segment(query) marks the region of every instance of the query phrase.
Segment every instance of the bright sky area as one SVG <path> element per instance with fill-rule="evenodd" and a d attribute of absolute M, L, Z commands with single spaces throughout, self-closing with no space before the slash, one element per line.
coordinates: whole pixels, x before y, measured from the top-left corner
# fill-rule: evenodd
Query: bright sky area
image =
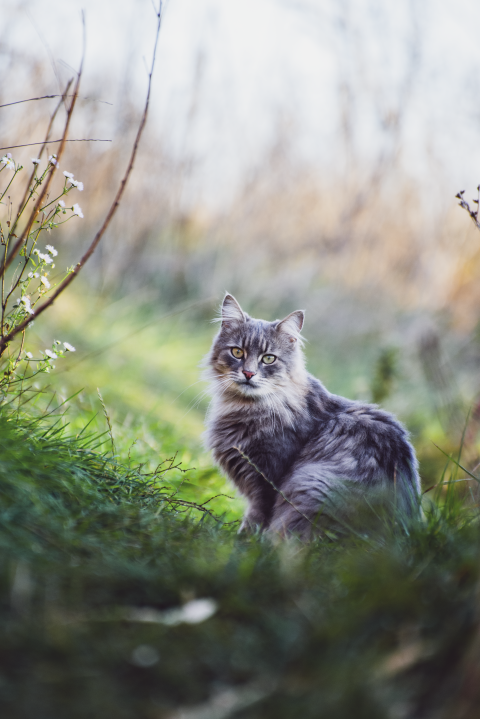
<path fill-rule="evenodd" d="M 155 78 L 151 123 L 155 123 L 165 143 L 175 154 L 190 153 L 197 163 L 197 192 L 203 199 L 220 204 L 231 192 L 246 170 L 259 162 L 281 133 L 289 140 L 293 154 L 323 171 L 348 170 L 348 163 L 362 158 L 372 162 L 392 140 L 386 127 L 401 110 L 403 164 L 412 175 L 430 177 L 435 189 L 441 176 L 447 198 L 460 189 L 472 190 L 480 180 L 480 4 L 474 0 L 421 0 L 272 0 L 170 0 L 166 4 Z M 12 0 L 0 15 L 1 58 L 14 45 L 35 57 L 51 57 L 52 71 L 47 93 L 59 91 L 52 63 L 65 78 L 64 63 L 78 68 L 81 52 L 81 9 L 86 10 L 87 48 L 83 93 L 95 92 L 115 105 L 104 113 L 115 112 L 127 74 L 140 108 L 146 88 L 146 65 L 150 64 L 156 20 L 151 0 L 76 0 L 60 3 L 55 0 Z M 22 99 L 22 88 L 12 86 L 2 75 L 2 97 L 13 100 Z M 340 127 L 352 146 L 350 160 L 339 154 Z"/>

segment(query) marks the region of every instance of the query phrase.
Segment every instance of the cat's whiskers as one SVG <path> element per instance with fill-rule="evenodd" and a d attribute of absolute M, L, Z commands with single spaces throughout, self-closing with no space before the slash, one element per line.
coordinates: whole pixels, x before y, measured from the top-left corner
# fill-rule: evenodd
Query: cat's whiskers
<path fill-rule="evenodd" d="M 189 406 L 189 412 L 192 408 L 196 408 L 205 397 L 210 395 L 211 391 L 208 387 L 199 393 L 190 401 Z M 200 382 L 208 381 L 206 377 L 201 378 L 203 379 L 197 381 L 188 386 L 175 398 L 175 402 L 183 394 L 189 389 Z M 209 373 L 209 378 L 211 379 L 214 377 L 220 377 L 223 375 L 217 374 Z"/>

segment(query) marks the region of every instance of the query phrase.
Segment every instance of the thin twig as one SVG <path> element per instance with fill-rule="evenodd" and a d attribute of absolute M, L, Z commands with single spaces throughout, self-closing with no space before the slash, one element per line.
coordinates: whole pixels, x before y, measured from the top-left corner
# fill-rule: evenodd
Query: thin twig
<path fill-rule="evenodd" d="M 90 138 L 86 139 L 67 139 L 61 138 L 57 140 L 49 140 L 48 143 L 67 142 L 112 142 L 112 139 L 94 139 Z M 1 147 L 0 150 L 5 150 L 38 145 L 44 145 L 45 141 L 29 143 L 12 146 L 5 147 Z"/>
<path fill-rule="evenodd" d="M 128 166 L 114 200 L 101 227 L 98 231 L 88 249 L 72 271 L 58 287 L 50 297 L 12 331 L 0 340 L 0 357 L 9 342 L 29 324 L 45 311 L 76 277 L 82 268 L 94 252 L 115 214 L 125 190 L 126 185 L 133 168 L 140 141 L 146 122 L 150 101 L 153 72 L 155 65 L 159 36 L 162 20 L 162 2 L 157 15 L 158 19 L 150 74 L 149 74 L 147 95 L 144 110 L 134 143 Z M 79 79 L 76 86 L 75 97 L 78 93 Z M 28 226 L 29 233 L 33 221 Z M 27 234 L 23 232 L 22 241 Z M 60 147 L 63 151 L 64 142 Z M 81 70 L 79 74 L 80 80 Z"/>
<path fill-rule="evenodd" d="M 465 478 L 450 480 L 432 485 L 422 492 L 422 496 L 427 493 L 433 489 L 438 487 L 440 486 L 449 485 L 453 483 L 463 482 L 472 480 L 472 478 L 475 479 L 474 477 L 467 477 Z"/>
<path fill-rule="evenodd" d="M 479 195 L 479 199 L 474 201 L 477 205 L 477 211 L 471 209 L 469 203 L 465 200 L 463 196 L 465 191 L 460 191 L 455 197 L 459 200 L 459 204 L 469 215 L 477 228 L 480 229 L 480 184 L 477 188 Z"/>
<path fill-rule="evenodd" d="M 20 217 L 24 209 L 26 204 L 31 198 L 33 194 L 32 187 L 32 183 L 34 182 L 36 171 L 36 166 L 34 165 L 22 199 L 18 207 L 17 214 L 9 234 L 10 236 L 14 235 Z M 72 83 L 74 79 L 70 79 L 67 83 L 64 93 L 56 107 L 51 115 L 46 134 L 39 153 L 38 154 L 38 159 L 40 159 L 47 144 L 48 143 L 55 118 L 66 97 Z M 4 296 L 2 291 L 2 302 L 3 304 Z"/>
<path fill-rule="evenodd" d="M 274 489 L 278 494 L 280 494 L 285 501 L 292 506 L 295 511 L 296 511 L 313 526 L 316 527 L 315 523 L 310 519 L 288 499 L 284 493 L 279 489 L 276 486 L 272 481 L 265 476 L 265 475 L 249 457 L 238 447 L 234 446 L 233 448 L 258 472 Z"/>
<path fill-rule="evenodd" d="M 36 202 L 29 219 L 21 235 L 16 242 L 1 270 L 4 273 L 29 235 L 32 227 L 41 209 L 41 206 L 48 192 L 49 187 L 55 171 L 56 165 L 52 164 L 52 167 L 48 175 Z M 64 149 L 69 128 L 78 93 L 83 67 L 85 51 L 85 31 L 84 33 L 84 47 L 79 72 L 75 86 L 72 100 L 68 111 L 61 142 L 56 159 L 56 164 L 59 164 Z M 3 338 L 0 344 L 0 356 L 4 348 Z"/>
<path fill-rule="evenodd" d="M 1 104 L 0 108 L 11 106 L 27 102 L 60 97 L 62 98 L 67 97 L 73 97 L 73 95 L 57 94 L 48 95 L 11 102 L 9 103 Z M 91 100 L 105 104 L 112 105 L 114 104 L 106 101 L 100 100 L 93 98 L 85 97 L 87 98 L 78 98 L 84 100 Z"/>

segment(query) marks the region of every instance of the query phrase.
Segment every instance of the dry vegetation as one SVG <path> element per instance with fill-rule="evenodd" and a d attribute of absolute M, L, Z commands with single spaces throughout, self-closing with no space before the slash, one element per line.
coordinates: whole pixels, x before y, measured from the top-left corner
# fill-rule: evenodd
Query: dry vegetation
<path fill-rule="evenodd" d="M 12 717 L 101 715 L 140 719 L 185 717 L 312 718 L 320 716 L 395 719 L 476 718 L 479 705 L 479 626 L 478 400 L 465 427 L 466 408 L 478 394 L 479 233 L 452 199 L 431 198 L 402 168 L 399 112 L 386 123 L 392 151 L 374 160 L 320 173 L 298 160 L 282 132 L 228 205 L 219 210 L 184 202 L 195 167 L 191 157 L 175 158 L 150 122 L 123 203 L 86 271 L 81 292 L 64 295 L 51 314 L 79 350 L 69 378 L 57 370 L 66 395 L 89 383 L 102 388 L 100 414 L 86 389 L 67 418 L 53 397 L 42 415 L 42 389 L 22 407 L 23 391 L 0 408 L 0 613 L 1 647 L 0 706 Z M 393 399 L 413 433 L 420 459 L 425 493 L 425 520 L 411 524 L 395 513 L 365 523 L 360 534 L 302 545 L 293 540 L 274 547 L 263 537 L 238 537 L 233 529 L 241 508 L 225 494 L 223 480 L 193 440 L 202 416 L 192 417 L 199 401 L 196 363 L 209 344 L 204 325 L 187 320 L 160 324 L 160 313 L 187 301 L 220 295 L 225 288 L 239 295 L 248 308 L 268 316 L 308 303 L 310 361 L 327 356 L 340 392 L 349 373 L 364 383 L 356 395 L 384 403 Z M 69 142 L 60 165 L 85 183 L 81 200 L 86 218 L 65 227 L 54 241 L 66 266 L 82 254 L 99 228 L 124 173 L 141 113 L 127 88 L 113 110 L 102 92 L 82 89 L 69 138 L 110 138 L 111 142 Z M 44 137 L 52 98 L 0 108 L 1 147 Z M 49 93 L 48 68 L 13 51 L 1 71 L 13 80 L 0 86 L 0 104 Z M 208 616 L 179 620 L 198 599 L 212 607 Z M 351 149 L 351 109 L 344 86 L 344 144 Z M 35 146 L 10 150 L 28 168 Z M 40 321 L 28 339 L 41 345 Z M 65 116 L 59 112 L 56 129 L 60 138 Z M 456 455 L 447 464 L 442 449 Z"/>
<path fill-rule="evenodd" d="M 162 302 L 170 305 L 183 299 L 221 294 L 225 287 L 273 311 L 287 299 L 302 303 L 327 285 L 367 294 L 407 312 L 445 313 L 453 327 L 469 333 L 476 324 L 480 300 L 477 278 L 480 267 L 480 245 L 473 229 L 456 206 L 454 198 L 433 199 L 403 170 L 399 151 L 386 162 L 373 163 L 373 170 L 355 163 L 355 170 L 343 173 L 327 170 L 323 175 L 295 159 L 285 137 L 278 138 L 271 151 L 261 158 L 228 207 L 218 210 L 185 203 L 181 199 L 193 173 L 191 158 L 173 158 L 151 122 L 147 129 L 123 207 L 119 211 L 94 262 L 104 284 L 110 289 L 135 289 L 147 280 L 157 287 Z M 108 139 L 113 142 L 69 143 L 61 168 L 74 169 L 86 187 L 82 200 L 89 204 L 85 220 L 66 231 L 72 255 L 99 225 L 103 209 L 113 196 L 115 180 L 126 167 L 125 148 L 134 135 L 140 114 L 127 94 L 115 107 L 106 104 L 100 90 L 86 98 L 82 89 L 70 137 Z M 47 107 L 57 100 L 44 100 L 22 105 L 1 108 L 0 117 L 2 146 L 18 144 L 23 138 L 42 139 L 48 118 Z M 49 68 L 37 62 L 17 84 L 1 87 L 0 105 L 20 98 L 11 88 L 22 87 L 22 98 L 41 95 Z M 28 164 L 36 148 L 14 150 L 16 158 Z M 11 58 L 12 66 L 21 64 L 21 56 Z M 59 112 L 58 133 L 64 119 Z"/>

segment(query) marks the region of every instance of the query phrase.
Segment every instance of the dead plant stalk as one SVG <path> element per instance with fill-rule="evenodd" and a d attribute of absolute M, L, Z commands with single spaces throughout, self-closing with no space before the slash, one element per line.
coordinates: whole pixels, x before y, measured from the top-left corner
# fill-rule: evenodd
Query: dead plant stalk
<path fill-rule="evenodd" d="M 51 305 L 65 290 L 75 278 L 92 255 L 104 235 L 118 208 L 132 170 L 147 118 L 151 94 L 152 78 L 155 65 L 158 43 L 162 20 L 162 4 L 161 2 L 157 14 L 157 23 L 152 62 L 148 78 L 147 94 L 143 112 L 132 150 L 127 168 L 113 202 L 102 224 L 85 253 L 67 276 L 47 299 L 27 317 L 11 331 L 4 335 L 0 336 L 0 357 L 4 353 L 10 342 Z M 5 258 L 0 271 L 3 280 L 6 271 L 13 259 L 17 256 L 30 232 L 36 218 L 42 209 L 42 204 L 46 196 L 55 168 L 53 164 L 46 181 L 21 235 L 16 242 L 11 252 Z M 71 119 L 77 98 L 82 73 L 84 56 L 82 59 L 74 90 L 73 97 L 68 111 L 60 146 L 56 158 L 58 163 L 64 150 Z M 68 85 L 61 101 L 67 97 Z M 2 297 L 2 307 L 4 302 Z"/>

